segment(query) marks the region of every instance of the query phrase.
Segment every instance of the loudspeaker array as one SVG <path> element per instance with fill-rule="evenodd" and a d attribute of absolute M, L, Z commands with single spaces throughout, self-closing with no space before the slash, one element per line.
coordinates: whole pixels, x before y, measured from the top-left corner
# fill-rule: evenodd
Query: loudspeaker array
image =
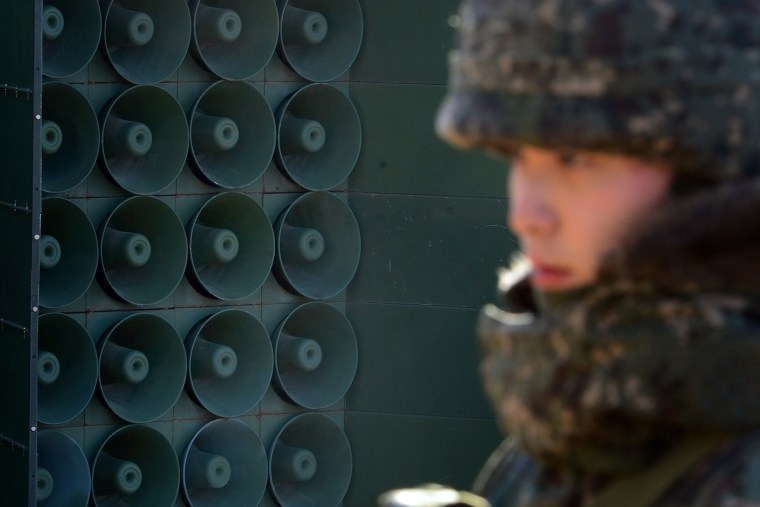
<path fill-rule="evenodd" d="M 188 506 L 257 505 L 267 493 L 283 507 L 297 506 L 306 497 L 315 505 L 337 505 L 345 495 L 351 476 L 351 449 L 343 429 L 340 405 L 357 372 L 357 338 L 341 307 L 345 290 L 358 269 L 361 246 L 360 231 L 343 186 L 357 162 L 362 142 L 361 125 L 344 80 L 360 49 L 364 28 L 358 0 L 45 0 L 43 10 L 43 114 L 40 143 L 42 162 L 42 228 L 40 236 L 40 303 L 38 366 L 38 444 L 37 501 L 40 506 L 173 505 L 179 496 Z M 287 313 L 264 323 L 262 307 L 287 304 Z M 271 391 L 283 407 L 265 415 L 259 408 Z M 174 411 L 184 398 L 191 401 L 195 415 L 179 418 Z M 277 420 L 268 436 L 252 421 L 269 416 Z M 195 320 L 180 331 L 180 320 Z M 88 411 L 99 414 L 90 425 Z"/>

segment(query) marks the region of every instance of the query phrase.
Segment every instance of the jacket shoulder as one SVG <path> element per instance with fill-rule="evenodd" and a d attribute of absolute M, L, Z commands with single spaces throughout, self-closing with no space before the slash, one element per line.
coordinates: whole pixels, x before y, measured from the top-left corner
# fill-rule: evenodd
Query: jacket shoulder
<path fill-rule="evenodd" d="M 517 443 L 511 438 L 507 438 L 491 455 L 479 473 L 472 490 L 487 499 L 493 507 L 499 507 L 516 506 L 520 497 L 525 495 L 525 491 L 534 481 L 539 470 L 537 464 L 526 454 L 522 451 Z"/>
<path fill-rule="evenodd" d="M 730 440 L 716 451 L 688 469 L 681 476 L 653 507 L 675 507 L 698 506 L 723 507 L 760 507 L 760 430 L 755 430 Z"/>

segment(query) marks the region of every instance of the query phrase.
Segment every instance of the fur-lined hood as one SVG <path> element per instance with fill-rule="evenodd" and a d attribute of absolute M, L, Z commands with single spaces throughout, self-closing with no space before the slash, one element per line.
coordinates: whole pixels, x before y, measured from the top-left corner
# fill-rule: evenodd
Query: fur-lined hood
<path fill-rule="evenodd" d="M 600 282 L 623 279 L 650 283 L 657 291 L 676 292 L 736 292 L 746 295 L 760 292 L 760 177 L 729 182 L 682 197 L 674 198 L 651 216 L 644 220 L 630 236 L 630 240 L 604 261 L 600 276 Z"/>

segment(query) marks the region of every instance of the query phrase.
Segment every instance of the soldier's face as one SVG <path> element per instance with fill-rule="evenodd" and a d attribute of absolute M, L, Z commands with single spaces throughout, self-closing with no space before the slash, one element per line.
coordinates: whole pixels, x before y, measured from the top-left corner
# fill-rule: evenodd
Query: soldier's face
<path fill-rule="evenodd" d="M 531 280 L 534 287 L 547 292 L 568 290 L 588 285 L 596 279 L 601 260 L 616 247 L 633 224 L 650 210 L 656 207 L 666 196 L 672 172 L 662 166 L 630 157 L 590 152 L 577 152 L 569 156 L 559 152 L 525 146 L 513 162 L 508 184 L 509 204 L 509 225 L 519 238 L 522 250 L 531 260 L 535 267 Z"/>

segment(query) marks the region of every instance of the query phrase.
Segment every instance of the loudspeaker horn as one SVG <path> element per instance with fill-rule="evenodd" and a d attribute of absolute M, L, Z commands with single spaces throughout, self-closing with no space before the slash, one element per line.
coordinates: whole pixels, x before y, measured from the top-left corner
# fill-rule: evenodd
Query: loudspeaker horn
<path fill-rule="evenodd" d="M 71 420 L 87 406 L 94 392 L 98 377 L 98 358 L 94 343 L 86 329 L 74 319 L 66 315 L 52 313 L 40 316 L 39 321 L 38 352 L 38 421 L 48 424 L 61 424 Z"/>
<path fill-rule="evenodd" d="M 100 274 L 106 287 L 116 297 L 126 302 L 137 305 L 149 305 L 161 301 L 172 293 L 182 278 L 188 256 L 186 235 L 180 219 L 168 204 L 155 197 L 133 197 L 125 200 L 102 222 L 100 229 L 100 255 L 101 263 Z"/>
<path fill-rule="evenodd" d="M 129 422 L 149 422 L 157 419 L 170 410 L 181 394 L 187 370 L 187 361 L 183 342 L 174 327 L 164 319 L 154 314 L 141 313 L 128 316 L 110 328 L 101 339 L 99 345 L 99 385 L 104 401 L 117 416 Z"/>
<path fill-rule="evenodd" d="M 355 216 L 347 204 L 335 195 L 325 192 L 311 192 L 301 196 L 279 216 L 275 226 L 277 253 L 274 265 L 274 272 L 281 284 L 290 291 L 313 299 L 327 299 L 340 293 L 352 280 L 358 266 L 361 247 L 360 231 Z"/>
<path fill-rule="evenodd" d="M 349 98 L 334 86 L 323 84 L 313 84 L 300 89 L 285 100 L 278 110 L 278 142 L 276 154 L 276 162 L 283 172 L 297 184 L 309 190 L 328 190 L 335 187 L 347 178 L 355 166 L 359 156 L 362 140 L 361 125 L 357 111 Z"/>
<path fill-rule="evenodd" d="M 280 39 L 278 49 L 283 59 L 294 71 L 307 80 L 319 82 L 330 81 L 340 76 L 350 68 L 359 52 L 363 35 L 363 16 L 358 0 L 285 0 L 282 4 Z"/>
<path fill-rule="evenodd" d="M 239 188 L 251 184 L 263 174 L 272 159 L 275 147 L 275 124 L 272 110 L 261 93 L 249 83 L 220 81 L 210 86 L 201 96 L 191 111 L 190 120 L 191 142 L 190 146 L 191 160 L 200 177 L 209 183 L 224 188 Z"/>
<path fill-rule="evenodd" d="M 104 168 L 114 182 L 128 192 L 141 195 L 156 193 L 167 187 L 176 179 L 183 167 L 187 156 L 189 143 L 189 129 L 183 109 L 174 97 L 158 86 L 143 85 L 130 88 L 114 98 L 102 111 L 101 154 Z"/>
<path fill-rule="evenodd" d="M 98 47 L 101 33 L 101 13 L 97 0 L 46 0 L 43 5 L 42 22 L 43 52 L 43 74 L 55 78 L 63 78 L 73 75 L 88 65 Z"/>
<path fill-rule="evenodd" d="M 353 380 L 357 369 L 358 355 L 357 341 L 353 328 L 345 315 L 336 308 L 324 302 L 309 302 L 298 307 L 283 320 L 272 337 L 275 354 L 275 368 L 274 383 L 279 393 L 290 402 L 310 409 L 321 409 L 335 404 L 345 395 Z"/>
<path fill-rule="evenodd" d="M 179 490 L 180 474 L 178 458 L 169 441 L 161 432 L 149 426 L 141 425 L 128 425 L 115 430 L 102 445 L 95 456 L 92 468 L 92 496 L 95 506 L 100 507 L 116 506 L 133 507 L 151 506 L 158 507 L 173 507 Z"/>
<path fill-rule="evenodd" d="M 250 410 L 261 400 L 271 382 L 273 367 L 273 353 L 269 335 L 259 320 L 248 312 L 236 308 L 221 311 L 198 322 L 185 340 L 188 359 L 188 387 L 194 398 L 210 413 L 223 417 L 236 417 Z"/>
<path fill-rule="evenodd" d="M 275 439 L 270 449 L 269 469 L 270 487 L 273 495 L 281 507 L 300 507 L 304 505 L 333 506 L 339 504 L 347 491 L 350 482 L 352 469 L 352 457 L 350 445 L 344 432 L 331 418 L 318 413 L 309 413 L 296 416 L 283 427 Z"/>
<path fill-rule="evenodd" d="M 259 438 L 253 429 L 242 421 L 234 419 L 219 419 L 207 423 L 195 434 L 186 447 L 181 460 L 183 496 L 190 507 L 215 507 L 220 505 L 241 506 L 257 506 L 262 499 L 267 483 L 267 458 L 265 450 Z"/>
<path fill-rule="evenodd" d="M 40 271 L 40 305 L 47 308 L 58 308 L 66 306 L 76 301 L 87 291 L 96 273 L 98 262 L 98 243 L 94 228 L 85 213 L 75 203 L 63 198 L 51 197 L 42 199 L 41 235 L 39 245 Z"/>
<path fill-rule="evenodd" d="M 188 50 L 191 36 L 191 16 L 186 0 L 164 0 L 157 2 L 146 0 L 101 0 L 104 18 L 103 46 L 106 57 L 119 75 L 129 82 L 137 84 L 153 84 L 164 80 L 177 70 L 184 59 Z"/>
<path fill-rule="evenodd" d="M 36 490 L 37 505 L 41 507 L 86 507 L 88 502 L 91 484 L 90 471 L 87 460 L 81 448 L 70 436 L 57 431 L 47 430 L 39 433 L 37 439 L 37 467 Z"/>
<path fill-rule="evenodd" d="M 87 178 L 95 164 L 98 156 L 100 133 L 97 116 L 85 96 L 71 85 L 59 82 L 51 82 L 43 84 L 42 101 L 43 119 L 41 125 L 42 178 L 42 191 L 53 193 L 66 192 L 74 188 Z"/>
<path fill-rule="evenodd" d="M 262 70 L 270 60 L 276 48 L 279 33 L 278 24 L 278 12 L 274 0 L 191 0 L 190 6 L 193 20 L 193 35 L 191 43 L 191 50 L 197 61 L 208 70 L 221 78 L 229 80 L 242 80 L 250 78 Z"/>
<path fill-rule="evenodd" d="M 188 235 L 190 247 L 190 259 L 188 274 L 191 281 L 200 291 L 209 296 L 224 300 L 238 300 L 248 297 L 262 285 L 270 272 L 274 256 L 274 236 L 270 220 L 262 208 L 251 198 L 243 194 L 231 192 L 216 195 L 202 206 L 188 224 Z"/>

